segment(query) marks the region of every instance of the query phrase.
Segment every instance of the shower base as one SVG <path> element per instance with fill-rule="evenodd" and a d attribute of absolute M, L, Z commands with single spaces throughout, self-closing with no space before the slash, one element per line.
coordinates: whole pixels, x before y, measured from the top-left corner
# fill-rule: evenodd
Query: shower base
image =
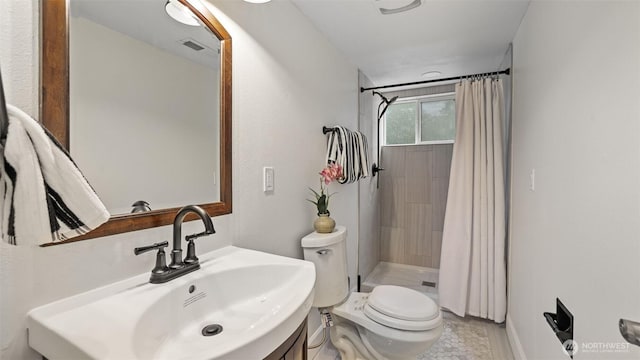
<path fill-rule="evenodd" d="M 438 303 L 438 289 L 437 285 L 438 281 L 439 273 L 438 269 L 386 262 L 379 262 L 361 285 L 361 292 L 370 292 L 375 286 L 382 285 L 395 285 L 410 288 L 424 293 Z"/>

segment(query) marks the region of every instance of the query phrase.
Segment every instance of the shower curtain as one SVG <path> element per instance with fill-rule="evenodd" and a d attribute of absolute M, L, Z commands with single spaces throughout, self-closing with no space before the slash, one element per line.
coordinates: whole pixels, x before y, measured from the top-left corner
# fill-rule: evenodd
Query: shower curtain
<path fill-rule="evenodd" d="M 500 322 L 505 321 L 506 309 L 505 220 L 505 201 L 502 132 L 504 113 L 503 87 L 501 79 L 484 78 L 476 80 L 465 80 L 456 85 L 456 131 L 442 241 L 439 292 L 440 305 L 461 316 L 467 314 Z"/>

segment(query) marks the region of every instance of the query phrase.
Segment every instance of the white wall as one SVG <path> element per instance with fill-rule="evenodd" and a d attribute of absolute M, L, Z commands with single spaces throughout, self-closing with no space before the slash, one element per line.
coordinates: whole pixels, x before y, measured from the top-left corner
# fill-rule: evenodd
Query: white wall
<path fill-rule="evenodd" d="M 377 185 L 378 175 L 375 177 L 371 176 L 358 182 L 359 190 L 359 242 L 358 247 L 359 273 L 362 283 L 380 260 L 380 253 L 379 224 L 380 204 Z M 359 130 L 367 137 L 370 157 L 370 164 L 378 163 L 378 151 L 377 136 L 378 128 L 376 111 L 378 107 L 374 100 L 378 100 L 378 96 L 374 97 L 370 90 L 359 94 Z M 363 73 L 359 71 L 359 87 L 372 87 L 374 83 Z"/>
<path fill-rule="evenodd" d="M 569 359 L 562 352 L 560 344 L 543 318 L 543 311 L 555 312 L 555 298 L 559 297 L 575 316 L 575 336 L 579 349 L 574 359 L 640 359 L 640 348 L 633 346 L 621 353 L 585 352 L 583 342 L 624 343 L 616 325 L 620 317 L 640 322 L 640 122 L 640 2 L 544 2 L 532 1 L 514 40 L 513 119 L 513 196 L 509 294 L 510 298 L 507 325 L 511 340 L 519 340 L 520 346 L 515 346 L 516 356 L 531 359 Z M 535 167 L 535 191 L 529 191 L 529 171 Z"/>
<path fill-rule="evenodd" d="M 31 115 L 37 115 L 39 107 L 38 97 L 39 73 L 34 71 L 39 65 L 39 59 L 37 33 L 39 25 L 38 13 L 39 9 L 39 1 L 23 0 L 0 0 L 0 45 L 0 64 L 6 99 L 9 102 L 19 107 Z"/>
<path fill-rule="evenodd" d="M 357 128 L 357 71 L 311 24 L 289 1 L 276 1 L 261 5 L 252 5 L 239 1 L 214 1 L 213 11 L 230 33 L 233 39 L 234 149 L 234 244 L 294 257 L 303 257 L 299 239 L 313 230 L 312 226 L 316 213 L 314 206 L 305 200 L 313 197 L 308 187 L 319 188 L 319 172 L 325 165 L 326 137 L 321 130 L 324 125 L 343 125 L 353 129 Z M 329 186 L 331 192 L 338 192 L 330 200 L 331 217 L 348 228 L 350 274 L 355 277 L 355 240 L 357 236 L 357 184 L 342 185 L 334 183 Z M 275 170 L 275 190 L 273 194 L 265 194 L 262 189 L 263 166 L 273 166 Z"/>
<path fill-rule="evenodd" d="M 319 171 L 325 166 L 326 136 L 322 132 L 322 126 L 342 125 L 355 130 L 358 121 L 357 94 L 357 71 L 310 23 L 289 1 L 275 1 L 258 6 L 239 1 L 213 1 L 212 11 L 230 33 L 233 40 L 234 145 L 234 245 L 288 256 L 302 258 L 300 238 L 313 231 L 312 224 L 316 216 L 313 205 L 305 200 L 313 197 L 307 187 L 319 188 Z M 348 229 L 347 245 L 349 274 L 352 289 L 357 278 L 356 264 L 358 231 L 357 200 L 357 184 L 342 185 L 334 183 L 329 186 L 331 192 L 338 192 L 331 198 L 330 209 L 332 218 Z M 275 170 L 275 191 L 270 195 L 262 192 L 262 170 L 264 166 L 273 166 Z M 311 333 L 319 326 L 319 316 L 312 310 L 309 326 Z"/>
<path fill-rule="evenodd" d="M 304 200 L 310 196 L 307 186 L 318 186 L 318 173 L 324 165 L 326 139 L 321 130 L 323 125 L 340 124 L 352 128 L 357 128 L 357 69 L 345 60 L 289 1 L 277 1 L 261 5 L 219 0 L 211 9 L 233 37 L 233 214 L 213 219 L 217 234 L 200 242 L 199 253 L 232 243 L 236 245 L 294 257 L 303 257 L 299 244 L 300 238 L 311 231 L 315 213 L 312 205 Z M 27 309 L 130 276 L 148 271 L 153 267 L 154 256 L 133 257 L 132 248 L 171 237 L 171 230 L 169 226 L 160 228 L 46 248 L 15 248 L 3 244 L 0 248 L 0 335 L 1 359 L 39 359 L 36 353 L 27 347 L 24 317 Z M 357 184 L 332 186 L 332 191 L 339 191 L 332 199 L 331 210 L 333 219 L 349 228 L 349 270 L 355 280 L 355 240 L 357 236 Z M 262 166 L 274 166 L 276 171 L 274 195 L 265 195 L 262 191 Z M 16 52 L 13 37 L 0 42 L 0 49 L 7 49 L 12 58 L 21 57 Z M 24 12 L 21 19 L 28 22 L 36 21 L 37 15 Z M 4 33 L 12 23 L 1 22 L 0 33 Z M 313 330 L 319 323 L 315 316 L 309 327 Z M 199 228 L 200 224 L 194 222 L 187 224 L 191 228 Z M 10 99 L 20 96 L 12 91 Z M 26 102 L 34 101 L 26 95 Z"/>
<path fill-rule="evenodd" d="M 138 200 L 146 200 L 152 209 L 177 207 L 186 203 L 207 203 L 219 201 L 218 160 L 219 146 L 218 137 L 219 109 L 218 104 L 219 92 L 219 73 L 214 66 L 208 67 L 143 42 L 83 18 L 71 16 L 70 21 L 70 118 L 70 144 L 71 154 L 111 214 L 129 213 L 134 202 Z M 212 56 L 212 63 L 220 63 Z"/>

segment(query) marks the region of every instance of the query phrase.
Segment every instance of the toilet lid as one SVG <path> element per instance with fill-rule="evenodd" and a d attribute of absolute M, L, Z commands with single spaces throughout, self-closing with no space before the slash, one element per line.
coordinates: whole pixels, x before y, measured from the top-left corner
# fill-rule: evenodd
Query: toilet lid
<path fill-rule="evenodd" d="M 433 319 L 425 321 L 402 320 L 388 316 L 374 309 L 367 303 L 364 307 L 364 312 L 367 317 L 375 322 L 390 328 L 413 331 L 425 331 L 430 330 L 442 325 L 442 319 L 439 312 Z"/>
<path fill-rule="evenodd" d="M 417 291 L 404 287 L 388 285 L 381 285 L 374 288 L 368 297 L 367 304 L 374 310 L 388 317 L 401 320 L 412 321 L 430 321 L 439 316 L 439 307 L 431 298 Z"/>

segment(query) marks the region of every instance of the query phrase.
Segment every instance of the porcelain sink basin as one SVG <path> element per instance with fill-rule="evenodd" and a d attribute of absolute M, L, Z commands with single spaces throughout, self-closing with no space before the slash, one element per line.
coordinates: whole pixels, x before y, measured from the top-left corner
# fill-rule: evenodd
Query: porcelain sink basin
<path fill-rule="evenodd" d="M 29 312 L 27 319 L 29 345 L 50 360 L 65 359 L 263 359 L 289 337 L 306 317 L 313 301 L 313 288 L 315 281 L 315 268 L 310 262 L 229 246 L 201 256 L 201 269 L 164 284 L 148 284 L 148 273 L 36 308 Z M 214 324 L 222 325 L 222 332 L 212 336 L 203 336 L 203 328 Z"/>

